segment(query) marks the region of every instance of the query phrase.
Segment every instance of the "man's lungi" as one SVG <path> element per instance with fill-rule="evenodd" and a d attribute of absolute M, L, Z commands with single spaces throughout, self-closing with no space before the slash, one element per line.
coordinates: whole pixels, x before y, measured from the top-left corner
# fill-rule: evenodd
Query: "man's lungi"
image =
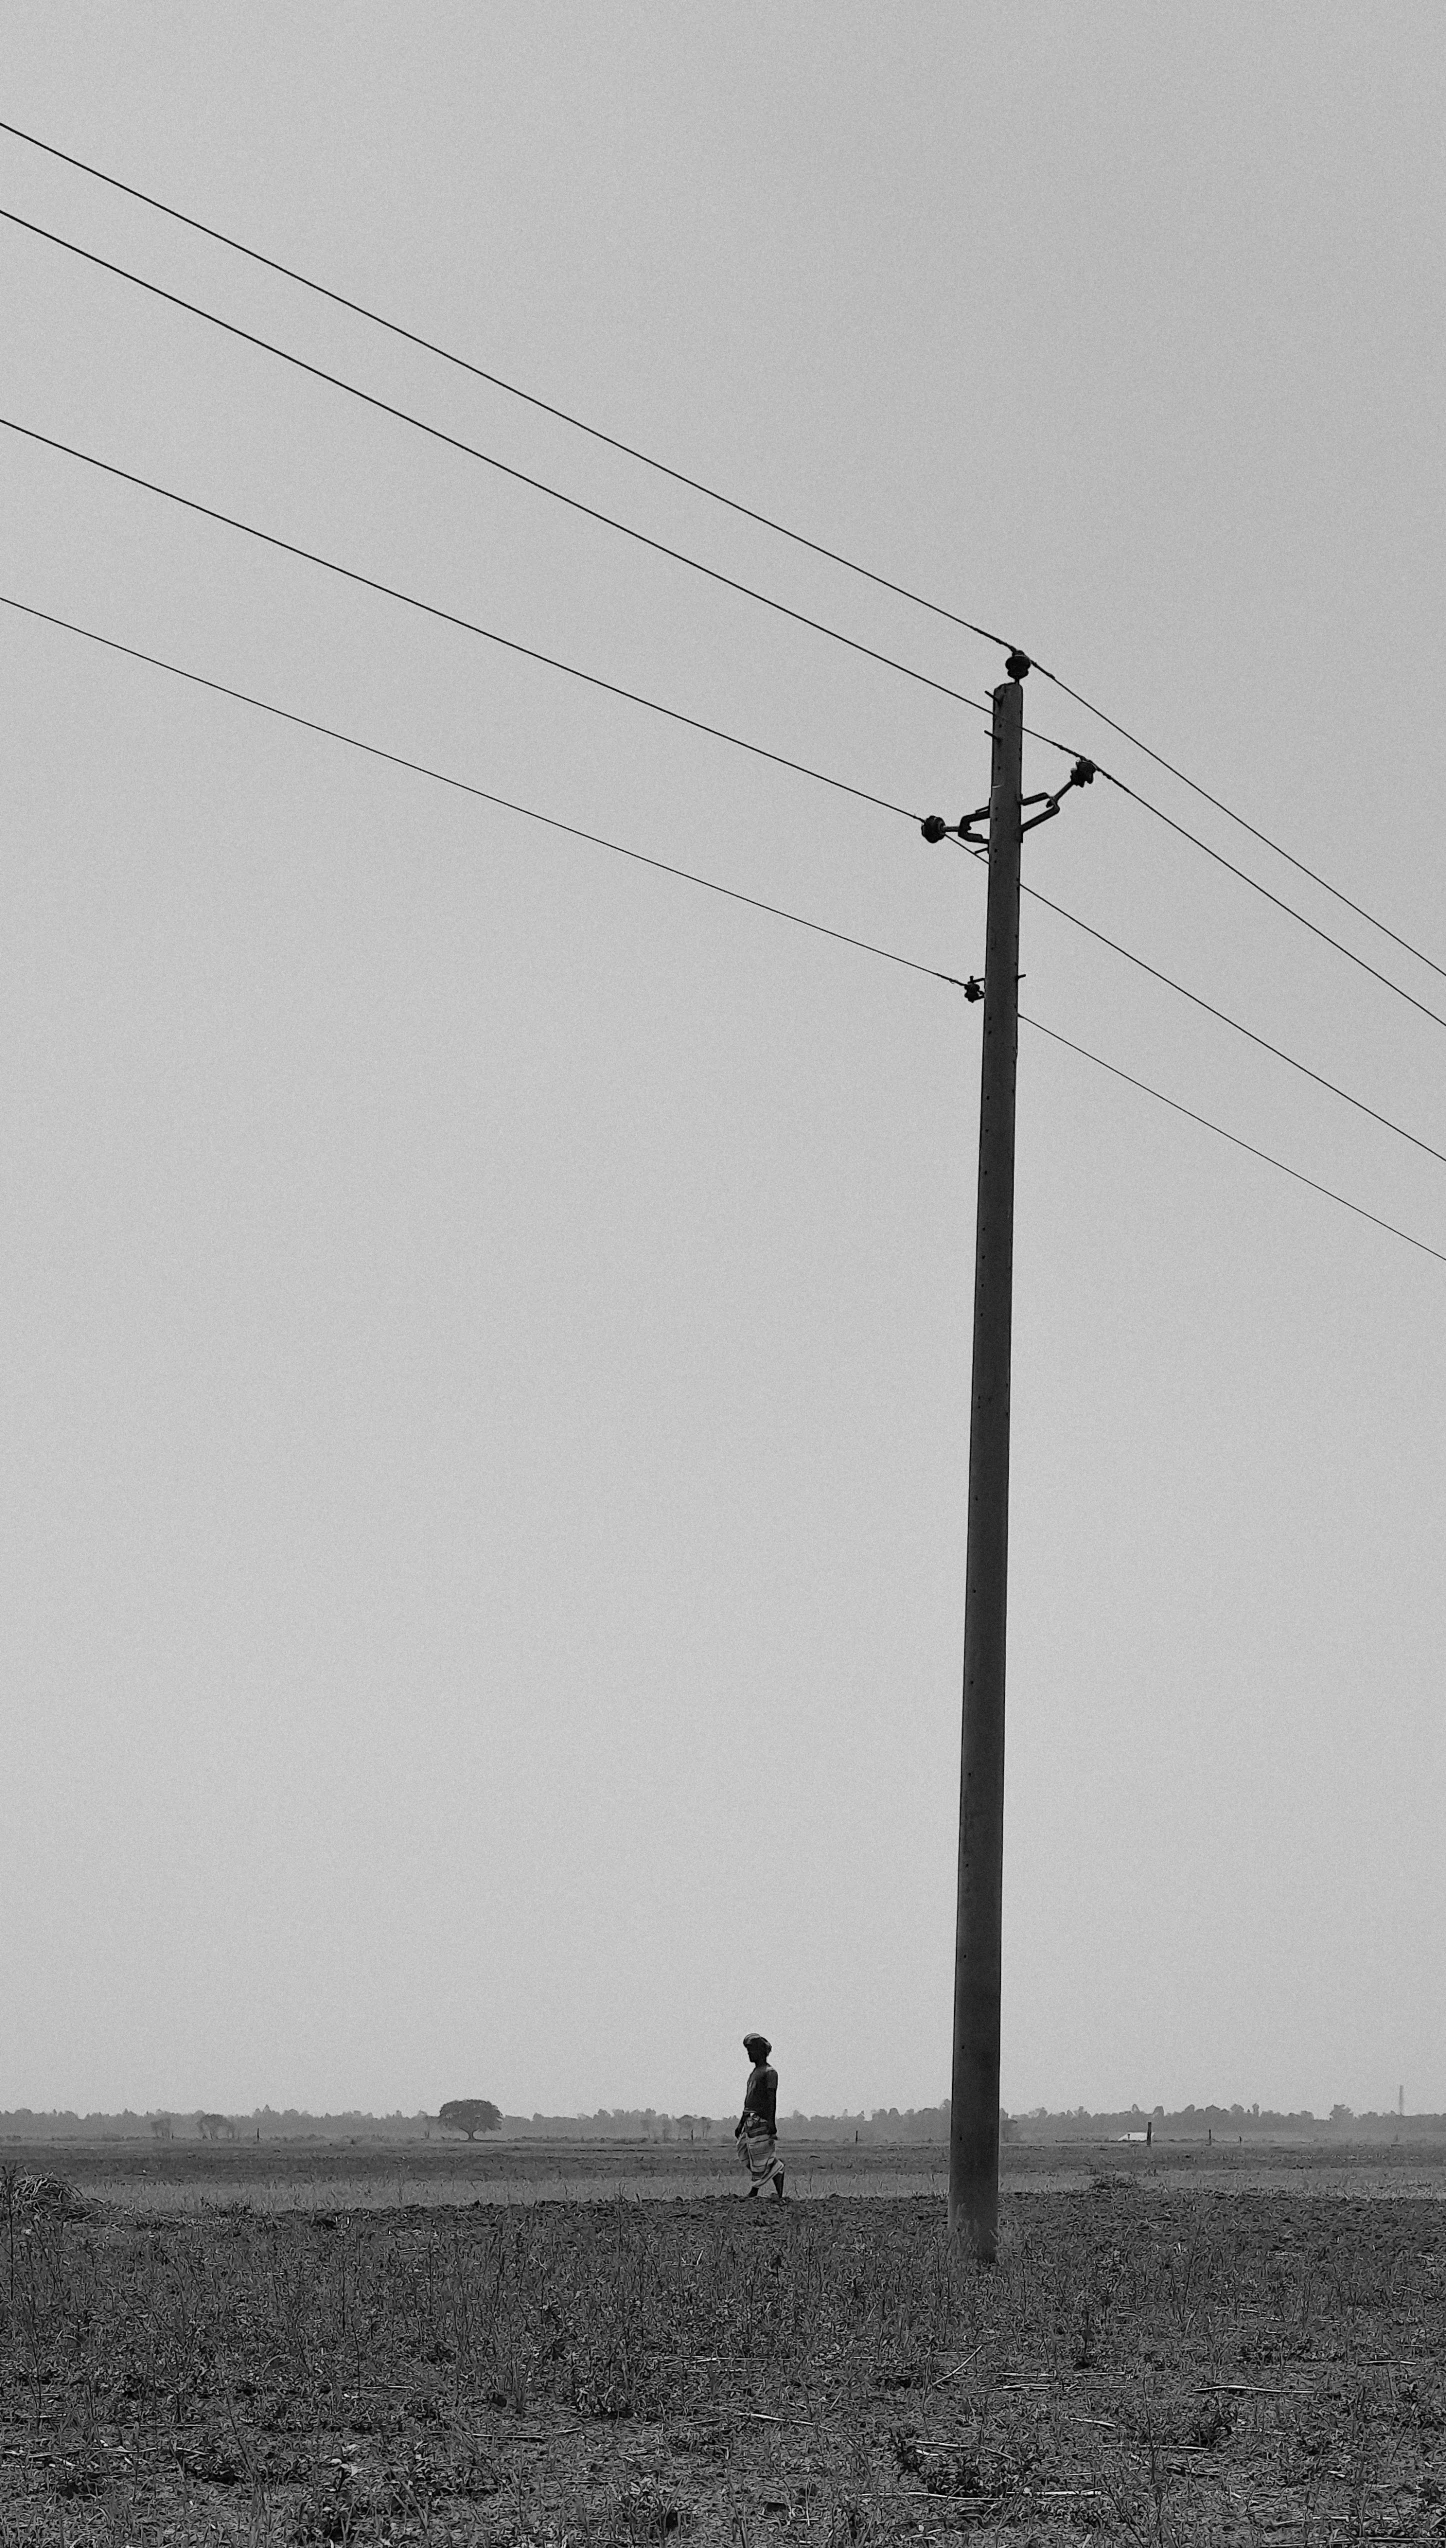
<path fill-rule="evenodd" d="M 777 2134 L 761 2117 L 749 2115 L 745 2120 L 738 2142 L 740 2157 L 755 2186 L 761 2187 L 781 2176 L 782 2167 L 777 2155 Z"/>

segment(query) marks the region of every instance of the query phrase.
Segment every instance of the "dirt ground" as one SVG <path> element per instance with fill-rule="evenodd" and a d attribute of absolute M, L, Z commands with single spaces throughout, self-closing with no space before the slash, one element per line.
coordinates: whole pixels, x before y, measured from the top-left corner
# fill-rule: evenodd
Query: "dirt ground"
<path fill-rule="evenodd" d="M 572 2201 L 737 2192 L 737 2155 L 726 2127 L 716 2140 L 676 2143 L 478 2140 L 308 2142 L 102 2142 L 3 2146 L 0 2161 L 37 2174 L 51 2168 L 102 2202 L 148 2211 L 187 2210 L 239 2201 L 271 2209 L 398 2207 L 430 2203 Z M 947 2183 L 944 2150 L 919 2145 L 855 2149 L 854 2144 L 786 2144 L 792 2184 L 800 2196 L 837 2190 L 931 2192 Z"/>
<path fill-rule="evenodd" d="M 317 2202 L 318 2157 L 348 2186 L 365 2177 L 354 2150 L 310 2151 L 289 2203 L 276 2201 L 275 2151 L 246 2201 L 204 2178 L 190 2210 L 122 2202 L 30 2182 L 5 2154 L 8 2205 L 0 2206 L 0 2540 L 4 2548 L 320 2540 L 593 2543 L 934 2540 L 960 2535 L 1054 2543 L 1091 2531 L 1144 2543 L 1446 2539 L 1446 2188 L 1432 2154 L 1359 2150 L 1314 2168 L 1289 2155 L 1109 2151 L 1012 2153 L 999 2264 L 981 2271 L 948 2240 L 938 2194 L 829 2192 L 821 2157 L 811 2198 L 776 2206 L 701 2194 L 702 2169 L 667 2148 L 618 2152 L 614 2184 L 646 2174 L 659 2199 L 564 2200 L 474 2199 L 461 2179 L 446 2202 Z"/>

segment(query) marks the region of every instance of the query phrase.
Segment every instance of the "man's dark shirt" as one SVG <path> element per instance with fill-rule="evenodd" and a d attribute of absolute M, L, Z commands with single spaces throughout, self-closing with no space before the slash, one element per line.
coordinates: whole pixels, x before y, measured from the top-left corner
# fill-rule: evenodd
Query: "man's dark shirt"
<path fill-rule="evenodd" d="M 770 2133 L 776 2132 L 776 2104 L 778 2083 L 776 2071 L 771 2066 L 755 2065 L 748 2082 L 740 2128 L 750 2115 L 758 2118 Z"/>

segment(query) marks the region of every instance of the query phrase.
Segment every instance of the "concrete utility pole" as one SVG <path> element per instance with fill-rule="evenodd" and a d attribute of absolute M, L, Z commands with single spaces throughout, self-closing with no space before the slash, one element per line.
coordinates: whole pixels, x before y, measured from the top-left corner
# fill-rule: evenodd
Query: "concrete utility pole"
<path fill-rule="evenodd" d="M 949 2227 L 969 2239 L 980 2259 L 993 2260 L 997 2242 L 1007 1569 L 1020 881 L 1022 826 L 1022 678 L 1028 659 L 1011 654 L 1008 680 L 995 689 L 988 848 L 988 878 L 968 1501 L 962 1751 L 950 2143 Z"/>
<path fill-rule="evenodd" d="M 1012 651 L 1006 659 L 1007 681 L 995 688 L 990 800 L 954 825 L 933 814 L 920 827 L 931 846 L 953 834 L 974 852 L 989 851 L 985 977 L 961 984 L 970 1001 L 984 1000 L 968 1506 L 962 1747 L 950 2148 L 949 2223 L 984 2261 L 993 2261 L 997 2245 L 1006 1628 L 1020 868 L 1022 835 L 1057 815 L 1067 791 L 1093 783 L 1095 765 L 1080 757 L 1060 787 L 1022 796 L 1022 680 L 1031 668 L 1028 656 Z M 988 815 L 987 843 L 974 829 Z"/>

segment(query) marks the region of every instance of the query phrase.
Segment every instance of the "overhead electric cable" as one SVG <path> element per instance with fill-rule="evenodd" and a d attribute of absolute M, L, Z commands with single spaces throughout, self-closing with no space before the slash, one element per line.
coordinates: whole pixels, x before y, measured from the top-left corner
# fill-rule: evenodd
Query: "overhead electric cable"
<path fill-rule="evenodd" d="M 1274 839 L 1238 813 L 1225 802 L 1038 661 L 1031 658 L 1035 670 L 1210 805 L 1356 915 L 1440 977 L 1446 980 L 1446 968 Z M 1114 778 L 1111 782 L 1128 794 L 1136 793 Z"/>
<path fill-rule="evenodd" d="M 1005 650 L 1011 642 L 932 599 L 654 456 L 355 299 L 3 118 L 0 131 L 53 159 L 415 347 L 743 518 L 954 626 Z M 1367 923 L 1444 979 L 1445 967 L 1241 815 L 1033 657 L 1041 675 Z M 1076 749 L 1027 727 L 1035 737 L 1076 758 Z"/>
<path fill-rule="evenodd" d="M 1375 1109 L 1204 998 L 1032 886 L 1023 885 L 1022 892 L 1142 972 L 1346 1104 L 1446 1167 L 1446 1153 Z"/>
<path fill-rule="evenodd" d="M 513 481 L 771 611 L 986 717 L 991 706 L 919 670 L 623 521 L 380 396 L 120 264 L 0 205 L 0 219 L 239 341 Z M 1096 764 L 1111 784 L 1304 929 L 1446 1031 L 1446 1019 L 1112 773 Z M 1067 746 L 1031 728 L 1035 738 L 1064 753 Z"/>
<path fill-rule="evenodd" d="M 1008 648 L 1005 639 L 734 498 L 448 348 L 215 227 L 65 151 L 13 123 L 0 119 L 0 131 L 205 237 L 465 373 L 745 519 L 1000 648 Z"/>
<path fill-rule="evenodd" d="M 991 714 L 990 705 L 734 577 L 555 486 L 341 376 L 69 239 L 0 206 L 0 220 L 51 244 L 282 363 L 515 482 L 773 612 L 984 716 Z"/>
<path fill-rule="evenodd" d="M 378 395 L 122 265 L 0 205 L 0 220 L 73 256 L 376 411 L 519 484 L 765 608 L 982 715 L 989 716 L 991 706 L 917 669 L 621 520 Z M 1108 770 L 1096 764 L 1109 783 L 1319 940 L 1446 1031 L 1446 1019 Z M 1064 753 L 1071 748 L 1033 728 L 1035 738 Z"/>
<path fill-rule="evenodd" d="M 503 810 L 715 894 L 954 988 L 971 989 L 959 978 L 641 852 L 331 726 L 8 595 L 0 593 L 0 604 L 27 618 L 72 635 L 196 687 Z M 1446 1263 L 1446 1254 L 1328 1188 L 1062 1034 L 1021 1012 L 1021 1022 L 1288 1176 L 1419 1251 Z"/>
<path fill-rule="evenodd" d="M 841 792 L 917 823 L 921 818 L 893 802 L 590 673 L 305 548 L 1 415 L 0 426 L 114 477 L 350 581 L 601 690 Z M 1446 1166 L 1446 1154 L 1287 1053 L 1034 888 L 1025 886 L 1027 895 L 1341 1101 Z"/>
<path fill-rule="evenodd" d="M 930 966 L 619 843 L 443 771 L 128 644 L 1 592 L 3 606 L 193 685 L 468 796 L 670 876 L 953 987 L 966 987 L 958 978 Z"/>
<path fill-rule="evenodd" d="M 8 417 L 0 416 L 0 427 L 177 506 L 490 643 L 766 761 L 915 823 L 921 818 L 889 800 L 574 665 L 282 537 Z"/>
<path fill-rule="evenodd" d="M 1124 795 L 1139 805 L 1171 830 L 1314 936 L 1432 1022 L 1446 1030 L 1446 1018 L 1373 966 L 1365 959 L 1273 892 L 1258 880 L 1101 765 L 1095 763 L 1098 774 Z M 1422 957 L 1422 961 L 1430 965 L 1431 959 Z"/>
<path fill-rule="evenodd" d="M 1095 774 L 1105 780 L 1261 898 L 1421 1015 L 1446 1031 L 1446 1018 L 1384 973 L 1224 855 L 1129 786 L 1099 762 L 1090 761 Z M 984 855 L 984 844 L 961 838 L 961 845 L 977 857 Z M 1063 751 L 1068 748 L 1026 726 L 1025 731 Z"/>
<path fill-rule="evenodd" d="M 161 498 L 439 620 L 680 724 L 916 823 L 922 818 L 883 798 L 572 665 L 282 538 L 1 415 L 0 426 Z M 1398 1124 L 1139 957 L 1033 887 L 1024 886 L 1025 893 L 1133 965 L 1346 1104 L 1446 1166 L 1446 1154 Z"/>
<path fill-rule="evenodd" d="M 1019 1021 L 1113 1076 L 1149 1096 L 1283 1174 L 1440 1263 L 1446 1264 L 1446 1254 L 1263 1150 L 1115 1064 L 1021 1011 Z"/>

